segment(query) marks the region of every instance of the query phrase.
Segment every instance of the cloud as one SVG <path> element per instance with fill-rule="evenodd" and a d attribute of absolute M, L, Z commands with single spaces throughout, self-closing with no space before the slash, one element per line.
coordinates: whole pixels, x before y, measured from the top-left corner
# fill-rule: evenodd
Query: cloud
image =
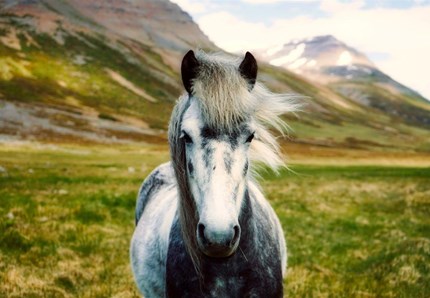
<path fill-rule="evenodd" d="M 317 2 L 320 0 L 241 0 L 241 2 L 253 4 L 270 4 L 282 2 L 298 2 L 296 3 L 302 2 L 300 3 L 307 2 Z"/>
<path fill-rule="evenodd" d="M 204 15 L 199 18 L 198 22 L 203 31 L 220 47 L 232 52 L 245 52 L 246 50 L 266 48 L 284 43 L 296 38 L 301 38 L 319 35 L 332 34 L 349 45 L 365 53 L 370 53 L 374 52 L 385 53 L 388 58 L 381 61 L 375 61 L 378 67 L 398 81 L 417 90 L 430 99 L 430 60 L 428 56 L 430 52 L 430 40 L 428 31 L 430 27 L 430 6 L 413 7 L 406 9 L 381 8 L 369 9 L 360 9 L 362 5 L 361 1 L 343 5 L 338 3 L 330 6 L 334 1 L 324 1 L 320 4 L 330 11 L 329 16 L 319 17 L 300 16 L 288 19 L 278 19 L 269 24 L 249 22 L 227 12 L 217 12 Z"/>
<path fill-rule="evenodd" d="M 412 1 L 417 5 L 420 5 L 425 4 L 429 2 L 428 0 L 416 0 Z"/>
<path fill-rule="evenodd" d="M 219 12 L 215 13 L 212 13 L 199 18 L 198 22 L 202 30 L 219 46 L 228 51 L 234 52 L 239 51 L 258 48 L 259 44 L 267 47 L 267 41 L 262 42 L 261 40 L 266 34 L 269 28 L 264 23 L 253 23 L 240 20 L 233 15 L 227 12 Z"/>
<path fill-rule="evenodd" d="M 336 13 L 360 9 L 365 6 L 365 1 L 363 0 L 354 0 L 350 2 L 342 2 L 335 0 L 322 0 L 320 5 L 320 9 L 323 11 L 330 13 Z"/>

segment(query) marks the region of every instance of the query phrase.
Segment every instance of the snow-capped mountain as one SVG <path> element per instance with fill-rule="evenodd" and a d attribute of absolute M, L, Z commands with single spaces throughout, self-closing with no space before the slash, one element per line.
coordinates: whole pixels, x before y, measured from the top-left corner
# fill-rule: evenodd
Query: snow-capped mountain
<path fill-rule="evenodd" d="M 298 40 L 294 40 L 288 43 L 273 47 L 259 52 L 259 58 L 275 66 L 289 70 L 315 83 L 326 86 L 337 93 L 354 101 L 359 104 L 377 109 L 394 116 L 408 114 L 408 118 L 421 123 L 430 124 L 430 118 L 415 108 L 413 113 L 409 113 L 409 108 L 405 108 L 405 98 L 413 98 L 413 101 L 426 102 L 425 98 L 413 90 L 394 80 L 388 75 L 379 70 L 375 64 L 362 53 L 340 41 L 331 35 L 324 35 Z"/>
<path fill-rule="evenodd" d="M 353 48 L 347 45 L 330 35 L 325 35 L 299 40 L 294 40 L 288 43 L 268 49 L 260 54 L 261 58 L 273 65 L 285 68 L 298 74 L 300 74 L 315 80 L 327 82 L 336 80 L 340 78 L 350 78 L 371 74 L 376 67 L 366 56 Z"/>

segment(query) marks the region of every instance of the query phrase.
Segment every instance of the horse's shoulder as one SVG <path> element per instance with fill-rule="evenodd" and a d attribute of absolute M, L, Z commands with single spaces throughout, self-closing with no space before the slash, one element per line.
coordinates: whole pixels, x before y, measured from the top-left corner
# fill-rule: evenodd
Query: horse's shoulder
<path fill-rule="evenodd" d="M 254 205 L 256 204 L 262 208 L 264 210 L 271 212 L 272 208 L 270 204 L 265 197 L 260 187 L 257 182 L 251 181 L 249 181 L 248 185 L 248 189 L 251 200 Z"/>
<path fill-rule="evenodd" d="M 136 203 L 135 218 L 136 226 L 147 204 L 149 199 L 159 190 L 163 187 L 174 184 L 176 180 L 175 181 L 174 171 L 172 166 L 170 162 L 166 162 L 168 163 L 161 164 L 150 173 L 143 182 L 139 190 Z"/>
<path fill-rule="evenodd" d="M 271 227 L 270 231 L 277 231 L 276 238 L 279 245 L 281 261 L 282 274 L 284 277 L 286 273 L 287 259 L 287 250 L 284 233 L 279 219 L 269 201 L 265 198 L 263 193 L 256 182 L 250 182 L 249 187 L 250 197 L 253 204 L 259 207 L 254 209 L 255 214 L 254 215 L 260 218 L 259 222 L 264 222 L 268 223 Z M 261 236 L 264 236 L 263 233 L 260 233 Z M 273 233 L 270 234 L 273 235 Z"/>

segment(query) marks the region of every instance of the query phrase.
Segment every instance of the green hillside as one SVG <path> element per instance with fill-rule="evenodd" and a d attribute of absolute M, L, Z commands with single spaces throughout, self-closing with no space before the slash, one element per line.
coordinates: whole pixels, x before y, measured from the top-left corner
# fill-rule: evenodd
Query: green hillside
<path fill-rule="evenodd" d="M 4 11 L 0 16 L 0 99 L 3 112 L 0 123 L 0 134 L 17 138 L 28 138 L 46 141 L 82 141 L 86 142 L 129 141 L 164 142 L 169 116 L 175 100 L 183 92 L 178 67 L 185 48 L 198 47 L 199 43 L 193 44 L 193 36 L 184 36 L 184 44 L 182 49 L 173 42 L 168 47 L 166 39 L 137 40 L 110 30 L 77 9 L 85 2 L 74 0 L 53 4 L 49 1 L 42 1 L 37 4 L 25 3 Z M 289 142 L 330 147 L 343 147 L 390 151 L 397 150 L 430 151 L 430 137 L 429 128 L 426 124 L 430 118 L 430 104 L 415 100 L 412 95 L 396 94 L 371 82 L 351 82 L 348 86 L 350 92 L 345 92 L 345 84 L 325 86 L 308 81 L 288 71 L 260 63 L 259 79 L 275 92 L 291 92 L 302 96 L 303 110 L 296 115 L 287 115 L 291 129 Z M 357 93 L 365 93 L 371 105 L 362 105 L 356 97 Z M 183 12 L 177 6 L 177 11 L 170 11 L 173 21 L 177 14 L 183 16 Z M 23 118 L 29 120 L 23 125 L 18 124 Z M 197 39 L 205 40 L 205 36 L 201 33 Z M 25 116 L 13 116 L 20 113 Z M 165 4 L 169 1 L 160 1 Z"/>
<path fill-rule="evenodd" d="M 141 117 L 155 126 L 164 126 L 169 116 L 161 111 L 171 107 L 172 99 L 179 95 L 179 88 L 170 84 L 166 84 L 160 74 L 174 80 L 177 74 L 170 68 L 162 63 L 160 56 L 147 47 L 140 44 L 138 48 L 139 55 L 133 55 L 130 60 L 122 51 L 130 51 L 127 45 L 116 44 L 111 46 L 106 37 L 99 35 L 91 35 L 83 33 L 76 33 L 72 35 L 65 31 L 58 29 L 55 34 L 62 34 L 65 44 L 60 44 L 51 36 L 44 33 L 40 34 L 32 30 L 30 26 L 14 24 L 13 18 L 6 18 L 6 23 L 2 23 L 3 29 L 0 33 L 4 36 L 14 33 L 20 45 L 19 49 L 9 48 L 5 43 L 0 44 L 0 88 L 3 98 L 7 100 L 34 103 L 52 104 L 64 108 L 70 107 L 79 109 L 85 106 L 94 108 L 101 113 L 114 114 L 123 114 Z M 144 93 L 149 95 L 148 97 L 122 85 L 110 75 L 111 70 L 127 81 L 131 83 Z"/>

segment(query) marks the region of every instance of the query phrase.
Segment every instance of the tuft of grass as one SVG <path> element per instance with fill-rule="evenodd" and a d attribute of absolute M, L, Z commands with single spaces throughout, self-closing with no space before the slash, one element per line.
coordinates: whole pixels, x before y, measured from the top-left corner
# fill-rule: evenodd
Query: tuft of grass
<path fill-rule="evenodd" d="M 15 253 L 18 252 L 22 253 L 27 251 L 31 248 L 32 244 L 31 241 L 24 236 L 18 231 L 16 229 L 12 229 L 8 228 L 10 229 L 5 230 L 0 237 L 0 247 L 2 251 Z"/>
<path fill-rule="evenodd" d="M 118 121 L 115 117 L 105 113 L 101 113 L 97 116 L 101 119 L 109 120 L 112 121 L 116 121 L 114 122 Z"/>

